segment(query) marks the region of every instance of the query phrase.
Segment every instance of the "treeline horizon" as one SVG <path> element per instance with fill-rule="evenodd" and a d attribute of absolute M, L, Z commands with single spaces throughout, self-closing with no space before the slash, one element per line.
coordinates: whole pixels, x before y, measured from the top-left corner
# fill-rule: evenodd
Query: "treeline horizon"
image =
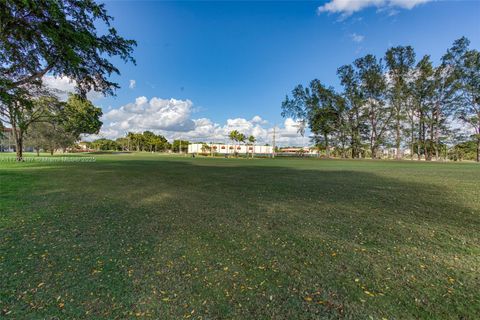
<path fill-rule="evenodd" d="M 186 140 L 174 139 L 171 144 L 163 135 L 153 133 L 152 131 L 145 131 L 140 133 L 132 132 L 128 132 L 124 137 L 120 137 L 115 139 L 101 138 L 90 141 L 83 141 L 87 146 L 89 148 L 104 151 L 110 150 L 111 151 L 138 151 L 159 152 L 163 152 L 169 150 L 176 152 L 180 150 L 185 153 L 188 149 L 188 145 L 190 142 Z"/>
<path fill-rule="evenodd" d="M 312 80 L 307 86 L 297 85 L 282 103 L 282 117 L 290 117 L 299 122 L 299 133 L 304 135 L 307 126 L 312 134 L 312 141 L 330 157 L 332 147 L 337 156 L 344 158 L 379 158 L 381 149 L 394 148 L 396 159 L 403 159 L 403 148 L 407 149 L 411 159 L 437 160 L 459 152 L 459 147 L 464 154 L 474 152 L 473 159 L 480 162 L 480 54 L 478 50 L 469 48 L 470 42 L 467 38 L 463 37 L 454 42 L 442 57 L 438 65 L 434 65 L 429 54 L 417 58 L 413 46 L 399 46 L 388 49 L 383 57 L 379 58 L 369 53 L 351 63 L 340 67 L 336 70 L 341 86 L 340 92 L 316 79 Z"/>

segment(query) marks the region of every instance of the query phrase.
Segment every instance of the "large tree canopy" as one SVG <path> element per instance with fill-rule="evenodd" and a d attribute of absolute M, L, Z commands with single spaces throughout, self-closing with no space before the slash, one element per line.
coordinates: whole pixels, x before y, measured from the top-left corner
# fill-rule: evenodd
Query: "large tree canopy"
<path fill-rule="evenodd" d="M 456 112 L 457 118 L 473 129 L 473 137 L 477 142 L 477 152 L 476 161 L 480 163 L 480 52 L 475 49 L 469 49 L 470 42 L 467 38 L 463 37 L 454 42 L 452 46 L 443 58 L 443 62 L 454 70 L 459 90 L 459 98 L 457 102 Z"/>
<path fill-rule="evenodd" d="M 70 95 L 69 98 L 62 111 L 61 117 L 61 121 L 67 132 L 71 132 L 76 138 L 81 134 L 94 134 L 98 133 L 102 125 L 100 118 L 102 115 L 102 111 L 100 108 L 96 107 L 88 100 L 78 95 Z"/>
<path fill-rule="evenodd" d="M 328 150 L 330 142 L 336 155 L 346 156 L 346 146 L 348 146 L 352 159 L 367 155 L 366 145 L 370 144 L 369 153 L 372 158 L 385 155 L 400 159 L 410 151 L 410 159 L 416 152 L 418 159 L 439 160 L 447 143 L 452 144 L 465 140 L 463 132 L 477 143 L 476 159 L 480 162 L 480 54 L 478 50 L 469 48 L 470 44 L 469 40 L 463 37 L 454 42 L 452 46 L 442 58 L 438 66 L 434 65 L 429 55 L 425 55 L 418 62 L 413 48 L 409 46 L 399 46 L 388 49 L 383 60 L 369 54 L 337 69 L 337 73 L 343 91 L 338 94 L 332 89 L 321 84 L 319 80 L 312 81 L 308 87 L 297 85 L 282 103 L 282 116 L 292 118 L 308 126 L 314 135 L 314 141 L 321 137 Z M 462 122 L 466 125 L 459 129 L 452 121 L 454 117 L 458 120 L 457 124 Z M 410 150 L 403 153 L 402 149 L 408 146 Z"/>
<path fill-rule="evenodd" d="M 53 96 L 43 96 L 34 101 L 34 105 L 30 112 L 25 113 L 30 118 L 20 118 L 25 120 L 31 120 L 28 126 L 18 126 L 26 136 L 26 144 L 35 148 L 37 152 L 41 149 L 50 150 L 52 154 L 56 149 L 61 148 L 65 149 L 71 146 L 79 139 L 81 134 L 91 134 L 98 133 L 101 127 L 102 123 L 100 119 L 102 113 L 101 109 L 96 107 L 89 101 L 78 95 L 71 94 L 66 102 L 62 102 Z"/>
<path fill-rule="evenodd" d="M 391 83 L 387 90 L 388 100 L 392 108 L 394 120 L 395 136 L 396 158 L 401 159 L 401 154 L 400 150 L 402 138 L 402 124 L 406 118 L 406 116 L 408 109 L 408 97 L 409 91 L 408 82 L 412 72 L 413 67 L 415 63 L 415 52 L 411 46 L 400 46 L 391 48 L 386 52 L 385 59 L 388 70 L 388 81 Z"/>
<path fill-rule="evenodd" d="M 18 127 L 13 115 L 17 118 L 24 118 L 24 114 L 32 111 L 32 91 L 42 89 L 42 79 L 47 73 L 56 76 L 65 76 L 75 82 L 78 93 L 83 97 L 91 90 L 105 94 L 112 94 L 119 85 L 109 79 L 111 75 L 120 73 L 117 67 L 109 59 L 116 56 L 126 62 L 135 62 L 131 55 L 136 42 L 122 38 L 111 24 L 113 18 L 108 15 L 103 4 L 98 4 L 92 0 L 81 1 L 75 0 L 5 0 L 0 2 L 0 110 L 1 122 L 7 118 L 15 133 L 17 159 L 22 161 L 22 137 L 28 127 Z"/>
<path fill-rule="evenodd" d="M 292 98 L 286 97 L 282 104 L 282 116 L 288 116 L 300 122 L 307 124 L 314 135 L 314 139 L 317 144 L 324 144 L 327 152 L 327 156 L 329 156 L 330 144 L 330 138 L 333 133 L 337 133 L 340 141 L 344 135 L 341 124 L 346 105 L 344 99 L 336 93 L 333 88 L 324 86 L 317 78 L 310 82 L 309 86 L 305 88 L 301 85 L 296 86 L 292 92 Z"/>
<path fill-rule="evenodd" d="M 107 78 L 113 74 L 119 74 L 119 70 L 109 61 L 109 57 L 117 56 L 126 61 L 134 61 L 131 55 L 135 41 L 123 39 L 111 25 L 112 18 L 107 13 L 103 4 L 98 4 L 91 0 L 86 1 L 70 0 L 59 1 L 55 0 L 6 0 L 0 2 L 0 87 L 4 95 L 14 88 L 30 83 L 39 83 L 44 75 L 48 73 L 55 75 L 66 76 L 77 82 L 79 92 L 84 94 L 91 90 L 111 94 L 118 85 Z M 102 35 L 97 31 L 98 25 L 106 30 Z"/>

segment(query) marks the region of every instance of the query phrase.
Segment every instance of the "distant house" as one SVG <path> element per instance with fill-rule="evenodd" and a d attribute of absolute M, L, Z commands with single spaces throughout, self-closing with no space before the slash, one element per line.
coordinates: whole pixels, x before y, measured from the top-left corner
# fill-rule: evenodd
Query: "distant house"
<path fill-rule="evenodd" d="M 81 141 L 78 143 L 78 147 L 82 150 L 86 150 L 90 149 L 88 147 L 88 143 L 83 141 Z"/>
<path fill-rule="evenodd" d="M 91 152 L 96 151 L 90 147 L 91 144 L 89 142 L 81 141 L 77 143 L 76 144 L 76 145 L 72 147 L 67 148 L 66 151 L 67 152 L 71 153 L 74 152 Z"/>

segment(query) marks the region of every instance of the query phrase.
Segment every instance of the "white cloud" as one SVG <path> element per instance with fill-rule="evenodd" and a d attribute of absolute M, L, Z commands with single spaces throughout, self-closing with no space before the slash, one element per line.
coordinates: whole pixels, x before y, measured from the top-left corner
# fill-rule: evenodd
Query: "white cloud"
<path fill-rule="evenodd" d="M 136 98 L 134 103 L 127 104 L 117 109 L 113 109 L 109 111 L 104 115 L 103 119 L 112 134 L 115 130 L 119 136 L 127 131 L 163 130 L 185 132 L 194 129 L 195 123 L 190 119 L 193 103 L 189 100 L 163 99 L 155 97 L 149 100 L 143 96 Z"/>
<path fill-rule="evenodd" d="M 59 99 L 66 100 L 69 93 L 75 93 L 75 88 L 76 86 L 75 81 L 65 76 L 61 77 L 56 77 L 49 75 L 47 75 L 42 78 L 42 80 L 45 86 L 51 89 L 57 95 Z M 96 100 L 102 98 L 103 96 L 101 93 L 92 91 L 87 94 L 88 100 Z"/>
<path fill-rule="evenodd" d="M 269 122 L 265 120 L 260 117 L 260 116 L 257 115 L 253 117 L 251 121 L 254 123 L 262 124 L 266 124 Z"/>
<path fill-rule="evenodd" d="M 385 8 L 394 8 L 411 9 L 418 5 L 429 2 L 434 0 L 331 0 L 331 1 L 318 8 L 318 13 L 328 12 L 331 13 L 341 13 L 345 15 L 350 15 L 368 7 Z"/>
<path fill-rule="evenodd" d="M 362 41 L 366 38 L 364 37 L 366 36 L 362 35 L 356 33 L 354 33 L 350 35 L 353 41 L 357 43 L 363 42 Z"/>
<path fill-rule="evenodd" d="M 141 132 L 149 130 L 164 136 L 171 141 L 175 139 L 186 139 L 193 142 L 229 142 L 228 133 L 233 130 L 238 130 L 247 136 L 252 135 L 256 137 L 258 142 L 272 144 L 273 132 L 273 126 L 268 124 L 269 122 L 257 115 L 250 119 L 236 118 L 227 119 L 224 124 L 216 123 L 207 118 L 191 119 L 194 112 L 193 103 L 189 100 L 163 99 L 155 97 L 151 99 L 141 96 L 133 102 L 116 109 L 112 109 L 105 113 L 102 119 L 104 124 L 99 134 L 89 136 L 86 140 L 92 140 L 101 137 L 113 139 L 124 136 L 128 132 Z M 302 138 L 298 132 L 298 124 L 291 119 L 286 119 L 280 126 L 276 126 L 276 145 L 300 145 L 308 142 L 308 138 Z"/>
<path fill-rule="evenodd" d="M 130 89 L 134 89 L 136 86 L 136 80 L 129 80 L 129 87 Z"/>

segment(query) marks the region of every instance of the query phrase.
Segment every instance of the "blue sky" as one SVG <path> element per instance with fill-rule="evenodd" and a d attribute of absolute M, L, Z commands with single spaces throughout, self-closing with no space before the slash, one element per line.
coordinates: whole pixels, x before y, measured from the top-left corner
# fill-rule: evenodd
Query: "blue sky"
<path fill-rule="evenodd" d="M 281 101 L 294 86 L 317 78 L 325 83 L 338 87 L 336 69 L 369 52 L 382 57 L 389 46 L 413 45 L 419 58 L 429 53 L 436 62 L 454 40 L 464 35 L 470 39 L 474 48 L 480 48 L 480 1 L 380 0 L 381 6 L 368 5 L 374 0 L 287 1 L 264 1 L 218 2 L 106 1 L 108 12 L 115 17 L 114 24 L 121 34 L 139 42 L 134 54 L 138 65 L 119 64 L 122 75 L 116 79 L 122 87 L 115 97 L 96 99 L 95 103 L 103 108 L 106 115 L 113 110 L 113 115 L 105 118 L 104 136 L 113 137 L 129 130 L 141 131 L 149 127 L 170 137 L 196 137 L 201 140 L 218 140 L 226 130 L 238 124 L 247 131 L 263 135 L 276 123 L 285 133 L 284 144 L 299 143 L 297 137 L 280 116 Z M 134 80 L 135 85 L 129 88 L 130 80 Z M 137 117 L 136 112 L 143 112 L 143 116 Z M 159 98 L 153 103 L 148 102 L 153 98 Z M 167 119 L 163 119 L 161 113 L 167 114 Z M 130 117 L 137 120 L 124 122 Z M 187 112 L 186 116 L 174 113 Z"/>

